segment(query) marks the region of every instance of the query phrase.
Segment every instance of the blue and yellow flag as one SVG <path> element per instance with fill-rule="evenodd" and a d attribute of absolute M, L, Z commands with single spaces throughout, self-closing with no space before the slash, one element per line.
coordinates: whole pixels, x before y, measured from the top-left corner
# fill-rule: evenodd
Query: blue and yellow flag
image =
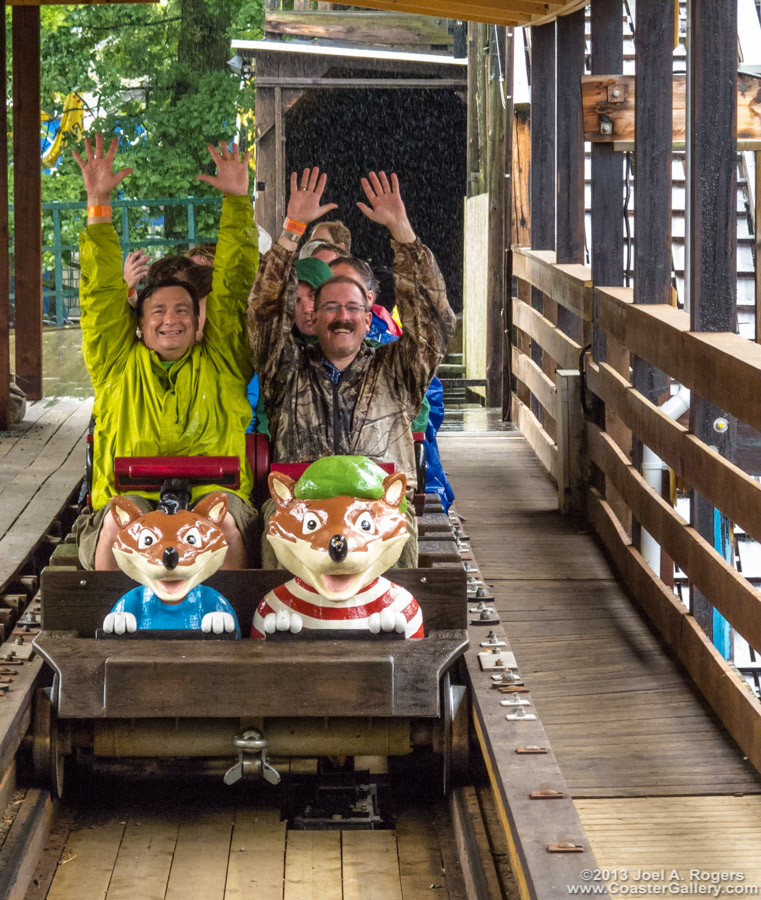
<path fill-rule="evenodd" d="M 54 168 L 65 146 L 70 143 L 76 143 L 81 139 L 84 127 L 84 104 L 78 93 L 70 93 L 65 97 L 64 109 L 59 128 L 53 141 L 42 157 L 42 164 L 44 168 Z M 51 117 L 47 113 L 42 113 L 42 122 L 50 121 Z"/>

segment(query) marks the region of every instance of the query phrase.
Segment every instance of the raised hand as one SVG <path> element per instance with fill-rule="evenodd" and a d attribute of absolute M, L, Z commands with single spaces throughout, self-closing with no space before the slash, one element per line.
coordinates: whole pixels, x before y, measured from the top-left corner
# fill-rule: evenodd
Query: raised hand
<path fill-rule="evenodd" d="M 249 182 L 249 171 L 250 151 L 246 151 L 241 159 L 238 146 L 235 142 L 229 147 L 225 142 L 221 142 L 219 151 L 212 145 L 208 145 L 208 149 L 217 169 L 217 174 L 213 176 L 205 174 L 198 174 L 196 179 L 209 184 L 228 196 L 244 196 L 248 194 Z"/>
<path fill-rule="evenodd" d="M 415 238 L 415 234 L 409 222 L 404 204 L 401 197 L 398 180 L 396 174 L 392 172 L 390 182 L 385 172 L 376 173 L 371 171 L 366 178 L 361 178 L 361 183 L 369 204 L 358 202 L 357 206 L 370 220 L 378 224 L 386 226 L 395 240 L 402 243 L 413 242 Z"/>
<path fill-rule="evenodd" d="M 291 175 L 290 186 L 290 195 L 287 210 L 287 216 L 292 219 L 305 225 L 309 224 L 337 207 L 335 203 L 322 204 L 322 197 L 327 181 L 327 176 L 324 172 L 321 176 L 318 166 L 311 169 L 304 169 L 300 177 L 294 171 Z"/>
<path fill-rule="evenodd" d="M 121 169 L 117 172 L 113 172 L 113 163 L 118 145 L 118 138 L 114 137 L 107 152 L 104 154 L 103 134 L 97 133 L 95 137 L 95 150 L 89 137 L 85 138 L 86 162 L 77 151 L 73 151 L 73 155 L 81 170 L 86 190 L 89 205 L 108 205 L 111 192 L 122 182 L 125 177 L 133 172 L 132 168 Z"/>
<path fill-rule="evenodd" d="M 123 276 L 130 290 L 136 290 L 140 281 L 146 277 L 151 259 L 146 255 L 144 250 L 136 250 L 128 253 L 123 266 Z"/>

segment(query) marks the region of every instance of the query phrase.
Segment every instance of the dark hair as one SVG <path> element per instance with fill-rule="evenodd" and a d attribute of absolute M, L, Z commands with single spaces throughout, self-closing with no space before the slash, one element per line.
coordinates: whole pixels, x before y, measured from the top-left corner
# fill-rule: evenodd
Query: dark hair
<path fill-rule="evenodd" d="M 204 298 L 211 292 L 213 276 L 213 266 L 201 264 L 196 264 L 191 267 L 183 270 L 178 274 L 178 278 L 182 281 L 193 285 L 199 298 Z"/>
<path fill-rule="evenodd" d="M 195 285 L 190 282 L 174 277 L 167 277 L 157 281 L 151 281 L 139 292 L 136 307 L 136 312 L 138 323 L 142 320 L 145 302 L 157 289 L 168 287 L 180 287 L 189 295 L 192 301 L 194 315 L 198 318 L 200 314 L 200 305 L 198 296 Z"/>
<path fill-rule="evenodd" d="M 325 282 L 316 290 L 314 300 L 314 309 L 317 310 L 323 290 L 331 285 L 342 284 L 346 284 L 351 285 L 360 291 L 364 300 L 365 305 L 369 310 L 369 300 L 365 288 L 356 279 L 346 276 L 336 276 L 329 279 Z"/>
<path fill-rule="evenodd" d="M 319 222 L 312 228 L 310 235 L 310 240 L 313 239 L 314 232 L 319 228 L 323 228 L 327 229 L 333 243 L 344 245 L 340 249 L 345 249 L 346 253 L 350 253 L 351 247 L 351 233 L 348 227 L 342 222 L 338 220 Z"/>
<path fill-rule="evenodd" d="M 184 256 L 178 255 L 169 255 L 153 262 L 149 267 L 146 279 L 147 284 L 163 280 L 169 277 L 175 277 L 181 271 L 187 269 L 196 265 L 193 261 Z"/>
<path fill-rule="evenodd" d="M 356 257 L 350 256 L 333 260 L 328 264 L 333 270 L 334 266 L 343 265 L 348 265 L 361 278 L 366 291 L 375 290 L 375 283 L 373 271 L 370 266 L 366 261 Z"/>
<path fill-rule="evenodd" d="M 379 267 L 374 270 L 379 290 L 376 294 L 375 303 L 384 307 L 388 312 L 392 312 L 396 304 L 395 287 L 393 272 L 390 267 Z"/>

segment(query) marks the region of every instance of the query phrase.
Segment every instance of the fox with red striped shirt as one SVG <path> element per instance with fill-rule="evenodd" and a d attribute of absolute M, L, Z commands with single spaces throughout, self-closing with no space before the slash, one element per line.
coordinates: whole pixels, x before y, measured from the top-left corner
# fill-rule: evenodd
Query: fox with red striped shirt
<path fill-rule="evenodd" d="M 397 561 L 409 536 L 405 511 L 406 476 L 401 471 L 387 476 L 375 463 L 363 457 L 327 456 L 308 467 L 297 483 L 283 473 L 272 472 L 269 477 L 270 493 L 277 507 L 269 522 L 267 536 L 281 565 L 297 576 L 269 593 L 257 607 L 251 632 L 252 638 L 263 638 L 278 631 L 299 632 L 303 629 L 332 629 L 404 634 L 407 639 L 424 637 L 422 613 L 416 599 L 402 587 L 380 576 Z"/>

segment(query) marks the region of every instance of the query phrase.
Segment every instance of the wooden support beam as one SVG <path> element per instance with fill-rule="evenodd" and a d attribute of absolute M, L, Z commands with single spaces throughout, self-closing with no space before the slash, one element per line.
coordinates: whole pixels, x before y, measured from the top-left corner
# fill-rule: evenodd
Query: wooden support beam
<path fill-rule="evenodd" d="M 580 80 L 584 72 L 585 42 L 585 12 L 581 10 L 557 20 L 557 235 L 556 246 L 558 263 L 583 263 L 585 246 L 584 157 L 584 142 L 581 103 Z"/>
<path fill-rule="evenodd" d="M 10 274 L 9 241 L 8 124 L 7 104 L 3 103 L 0 112 L 0 430 L 7 430 L 9 426 L 10 404 L 10 337 L 9 333 L 10 317 Z M 0 51 L 3 61 L 2 68 L 3 96 L 7 96 L 6 32 L 6 19 L 4 15 L 0 24 Z"/>
<path fill-rule="evenodd" d="M 482 168 L 478 121 L 478 71 L 482 49 L 482 42 L 481 38 L 482 26 L 477 23 L 468 23 L 467 108 L 467 197 L 473 197 L 482 192 L 481 175 Z"/>
<path fill-rule="evenodd" d="M 256 80 L 257 88 L 272 88 L 286 90 L 303 90 L 309 88 L 330 89 L 417 90 L 462 90 L 467 86 L 463 72 L 463 77 L 439 79 L 433 78 L 421 79 L 387 78 L 374 79 L 370 78 L 294 77 L 262 76 Z"/>
<path fill-rule="evenodd" d="M 40 104 L 40 11 L 38 7 L 16 7 L 12 13 L 14 158 L 15 339 L 16 380 L 29 399 L 42 399 L 42 239 L 41 216 L 41 170 L 39 154 Z"/>
<path fill-rule="evenodd" d="M 689 146 L 687 180 L 690 215 L 688 242 L 688 288 L 692 332 L 735 332 L 737 325 L 736 292 L 737 271 L 736 266 L 737 232 L 736 200 L 737 182 L 736 162 L 737 24 L 737 0 L 725 0 L 720 4 L 707 0 L 693 0 L 690 10 L 690 108 L 688 112 L 688 136 Z M 725 457 L 734 459 L 736 426 L 722 408 L 707 400 L 707 395 L 697 391 L 692 400 L 690 415 L 691 431 L 700 439 L 713 446 Z M 713 506 L 693 491 L 690 520 L 702 536 L 713 542 L 716 529 Z M 713 638 L 713 611 L 710 604 L 699 591 L 691 589 L 692 612 L 709 637 Z M 722 420 L 728 421 L 725 431 L 718 430 L 714 424 Z"/>
<path fill-rule="evenodd" d="M 602 286 L 623 284 L 623 218 L 621 210 L 623 191 L 623 159 L 614 153 L 612 147 L 593 144 L 591 164 L 592 172 L 592 233 L 591 264 L 593 284 Z M 591 67 L 594 74 L 621 73 L 623 69 L 622 0 L 596 0 L 591 6 Z M 593 357 L 598 362 L 607 359 L 605 334 L 599 326 L 597 309 L 595 312 L 595 325 L 593 337 Z"/>
<path fill-rule="evenodd" d="M 616 74 L 595 74 L 582 76 L 581 82 L 584 130 L 584 139 L 593 143 L 613 143 L 620 149 L 625 149 L 635 141 L 636 121 L 636 76 Z M 746 148 L 754 142 L 761 140 L 761 99 L 758 94 L 761 89 L 761 77 L 741 72 L 737 77 L 736 103 L 737 121 L 735 132 L 737 138 Z M 683 75 L 673 75 L 671 105 L 673 112 L 671 139 L 673 144 L 684 144 L 686 137 L 686 81 Z M 638 36 L 642 33 L 638 26 Z"/>
<path fill-rule="evenodd" d="M 555 24 L 551 23 L 531 30 L 531 155 L 530 178 L 531 216 L 531 247 L 535 250 L 555 250 L 556 137 L 555 106 L 556 99 L 555 70 L 556 53 L 555 46 Z M 537 289 L 532 289 L 531 306 L 541 314 L 544 310 L 544 297 Z M 536 343 L 531 346 L 531 357 L 537 365 L 542 366 L 542 351 Z M 541 419 L 541 411 L 536 403 L 532 401 L 532 412 Z"/>
<path fill-rule="evenodd" d="M 398 46 L 452 46 L 454 40 L 447 27 L 447 20 L 428 16 L 362 11 L 343 11 L 339 13 L 307 10 L 295 11 L 280 10 L 266 15 L 266 33 L 374 44 L 380 43 Z"/>
<path fill-rule="evenodd" d="M 660 0 L 640 0 L 637 10 L 636 55 L 636 123 L 636 175 L 634 187 L 635 230 L 634 303 L 671 303 L 671 192 L 672 176 L 671 129 L 672 125 L 671 92 L 663 87 L 670 83 L 672 76 L 674 5 Z M 639 358 L 634 359 L 634 386 L 654 403 L 669 389 L 667 376 L 651 364 Z"/>
<path fill-rule="evenodd" d="M 488 190 L 489 196 L 487 318 L 486 337 L 487 341 L 486 402 L 489 407 L 502 407 L 504 325 L 502 315 L 504 298 L 506 293 L 505 272 L 505 258 L 509 242 L 506 226 L 506 211 L 508 196 L 506 180 L 507 146 L 507 110 L 503 105 L 506 47 L 506 36 L 504 27 L 489 28 L 490 42 L 489 118 L 487 156 Z"/>

